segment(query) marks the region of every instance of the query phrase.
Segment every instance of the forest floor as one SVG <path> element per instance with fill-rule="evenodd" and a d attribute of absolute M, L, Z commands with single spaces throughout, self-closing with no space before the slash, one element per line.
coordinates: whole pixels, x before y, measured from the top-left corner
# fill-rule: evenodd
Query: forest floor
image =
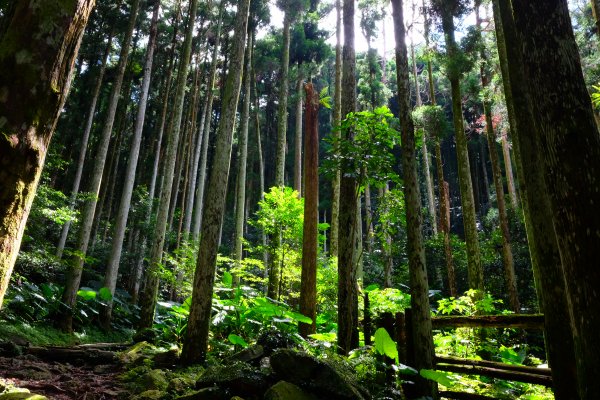
<path fill-rule="evenodd" d="M 63 400 L 106 400 L 122 398 L 126 397 L 126 391 L 120 384 L 118 376 L 122 371 L 118 364 L 91 364 L 87 362 L 82 365 L 53 361 L 46 361 L 30 354 L 11 357 L 0 357 L 0 390 L 2 386 L 26 389 L 33 393 L 45 396 L 50 399 Z"/>

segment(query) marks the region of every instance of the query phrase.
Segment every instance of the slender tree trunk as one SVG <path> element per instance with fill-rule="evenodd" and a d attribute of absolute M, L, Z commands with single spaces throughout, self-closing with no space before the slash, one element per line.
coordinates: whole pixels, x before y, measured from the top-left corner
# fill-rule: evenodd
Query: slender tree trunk
<path fill-rule="evenodd" d="M 98 146 L 90 188 L 90 192 L 95 196 L 86 202 L 83 209 L 77 243 L 77 251 L 70 262 L 65 288 L 62 297 L 62 301 L 69 309 L 64 310 L 64 314 L 59 323 L 62 329 L 66 331 L 72 331 L 72 309 L 75 305 L 88 246 L 97 203 L 97 199 L 102 181 L 105 163 L 116 113 L 120 97 L 123 80 L 128 62 L 129 50 L 138 13 L 140 0 L 134 0 L 131 6 L 129 22 L 125 36 L 121 45 L 121 51 L 115 81 L 112 88 L 106 119 Z"/>
<path fill-rule="evenodd" d="M 167 149 L 165 159 L 165 170 L 158 210 L 157 221 L 150 256 L 149 269 L 146 274 L 144 290 L 140 297 L 140 307 L 141 305 L 139 328 L 150 328 L 153 323 L 159 285 L 158 269 L 162 259 L 171 194 L 173 185 L 176 154 L 179 142 L 181 123 L 183 112 L 186 86 L 191 55 L 192 40 L 198 5 L 198 0 L 190 0 L 188 19 L 177 79 L 174 103 L 174 120 L 172 126 L 173 130 L 167 138 Z"/>
<path fill-rule="evenodd" d="M 150 28 L 150 35 L 147 49 L 140 97 L 132 141 L 125 176 L 123 190 L 121 197 L 115 225 L 111 249 L 105 273 L 104 286 L 109 289 L 111 294 L 114 295 L 120 262 L 122 249 L 134 185 L 137 165 L 139 155 L 151 79 L 155 46 L 158 30 L 158 21 L 160 6 L 160 0 L 155 0 Z M 111 300 L 101 314 L 101 323 L 106 329 L 110 325 L 112 306 Z"/>
<path fill-rule="evenodd" d="M 357 264 L 356 247 L 359 221 L 357 217 L 358 197 L 358 186 L 355 178 L 348 175 L 343 175 L 340 184 L 340 198 L 338 244 L 338 349 L 341 354 L 348 354 L 349 351 L 358 346 L 358 317 Z M 343 0 L 343 16 L 344 44 L 342 58 L 342 91 L 341 110 L 343 115 L 356 111 L 356 81 L 355 76 L 356 68 L 354 24 L 355 7 L 354 0 Z M 353 132 L 348 131 L 344 133 L 343 140 L 353 140 Z M 342 170 L 346 167 L 342 164 Z"/>
<path fill-rule="evenodd" d="M 84 167 L 87 149 L 90 136 L 96 111 L 97 104 L 104 79 L 106 68 L 108 58 L 112 49 L 112 45 L 114 26 L 111 30 L 102 60 L 102 63 L 99 71 L 91 101 L 82 141 L 80 147 L 80 153 L 78 161 L 77 168 L 69 201 L 69 211 L 75 209 L 76 199 L 78 194 Z M 61 259 L 67 239 L 71 223 L 71 220 L 67 220 L 63 226 L 56 252 L 56 257 Z"/>
<path fill-rule="evenodd" d="M 468 152 L 467 140 L 463 124 L 462 99 L 459 76 L 454 70 L 449 77 L 451 85 L 453 119 L 455 131 L 459 178 L 463 219 L 467 249 L 468 271 L 468 282 L 469 288 L 477 290 L 483 293 L 484 287 L 483 275 L 476 223 L 475 205 Z M 442 22 L 448 54 L 450 58 L 456 57 L 458 49 L 455 39 L 455 31 L 453 17 L 444 7 L 442 18 Z"/>
<path fill-rule="evenodd" d="M 600 140 L 584 78 L 566 0 L 550 0 L 540 4 L 513 0 L 513 11 L 517 29 L 522 34 L 522 60 L 528 88 L 532 99 L 530 110 L 538 127 L 537 136 L 543 161 L 545 177 L 559 250 L 567 285 L 567 295 L 574 339 L 580 397 L 587 399 L 600 397 L 600 383 L 597 378 L 600 373 L 600 343 L 597 339 L 597 333 L 600 326 L 600 294 L 597 289 L 600 284 L 600 270 L 589 266 L 597 265 L 600 254 L 598 239 L 600 235 L 600 215 L 597 211 L 597 206 L 600 202 Z"/>
<path fill-rule="evenodd" d="M 235 259 L 237 267 L 241 269 L 241 262 L 243 254 L 244 223 L 246 196 L 246 178 L 248 151 L 248 135 L 250 115 L 251 91 L 251 82 L 252 76 L 251 71 L 253 46 L 252 35 L 248 35 L 245 60 L 243 91 L 244 93 L 241 119 L 241 127 L 238 142 L 239 157 L 238 158 L 237 195 L 236 220 L 235 231 Z M 236 283 L 239 283 L 239 276 L 234 276 Z"/>
<path fill-rule="evenodd" d="M 404 188 L 406 207 L 407 237 L 407 251 L 408 255 L 411 292 L 412 322 L 416 368 L 420 370 L 434 368 L 434 350 L 432 332 L 427 273 L 425 262 L 425 252 L 422 235 L 422 222 L 421 205 L 417 171 L 415 137 L 414 128 L 410 107 L 410 88 L 408 54 L 405 39 L 405 30 L 402 4 L 401 0 L 392 0 L 393 13 L 396 43 L 396 59 L 398 94 L 399 110 L 399 117 L 401 122 L 402 162 L 404 177 Z M 418 395 L 437 397 L 437 387 L 431 380 L 417 379 Z"/>
<path fill-rule="evenodd" d="M 284 179 L 285 175 L 286 138 L 287 134 L 287 115 L 289 70 L 290 48 L 290 36 L 291 19 L 292 17 L 287 10 L 284 15 L 283 30 L 283 54 L 281 64 L 279 95 L 278 118 L 278 125 L 277 146 L 275 166 L 276 172 L 275 185 L 281 187 L 285 185 Z"/>
<path fill-rule="evenodd" d="M 44 162 L 47 149 L 58 118 L 68 94 L 74 66 L 84 29 L 94 4 L 94 0 L 60 2 L 51 7 L 39 7 L 39 4 L 28 1 L 14 2 L 4 15 L 0 28 L 0 84 L 3 98 L 11 101 L 0 101 L 0 117 L 2 133 L 0 137 L 0 222 L 0 309 L 8 286 Z M 22 54 L 27 54 L 27 60 L 22 60 Z"/>
<path fill-rule="evenodd" d="M 295 147 L 294 170 L 294 188 L 298 193 L 301 198 L 303 194 L 302 189 L 302 126 L 303 104 L 303 97 L 302 93 L 303 83 L 303 78 L 301 74 L 301 64 L 298 64 L 298 79 L 296 87 L 296 92 L 298 97 L 296 103 L 296 113 L 295 136 Z"/>
<path fill-rule="evenodd" d="M 592 13 L 593 15 L 596 28 L 596 35 L 598 36 L 598 40 L 600 40 L 600 1 L 598 0 L 591 0 L 591 5 Z"/>
<path fill-rule="evenodd" d="M 204 125 L 203 132 L 202 150 L 200 160 L 199 173 L 194 208 L 194 217 L 192 233 L 192 237 L 194 241 L 198 240 L 201 226 L 204 206 L 204 193 L 207 172 L 208 147 L 209 143 L 210 127 L 212 119 L 214 92 L 218 59 L 218 52 L 220 45 L 224 4 L 224 0 L 221 0 L 219 8 L 219 17 L 217 25 L 216 39 L 213 51 L 208 83 L 207 87 L 206 110 L 205 116 L 203 116 Z"/>
<path fill-rule="evenodd" d="M 367 232 L 366 236 L 367 244 L 367 252 L 371 253 L 373 249 L 373 241 L 374 237 L 373 222 L 373 217 L 372 206 L 370 185 L 366 183 L 364 190 L 364 198 L 365 202 L 364 209 L 365 207 L 366 226 Z M 362 225 L 362 220 L 359 219 L 359 220 Z M 360 236 L 362 239 L 362 234 Z"/>
<path fill-rule="evenodd" d="M 392 238 L 390 234 L 386 232 L 384 236 L 385 240 L 384 257 L 385 257 L 384 272 L 384 288 L 392 288 L 393 286 L 392 275 L 393 277 L 393 267 L 392 244 Z M 386 183 L 385 187 L 380 191 L 380 197 L 382 197 L 389 192 L 389 183 Z M 389 210 L 385 210 L 386 212 Z"/>
<path fill-rule="evenodd" d="M 182 362 L 189 363 L 204 361 L 208 345 L 209 328 L 211 317 L 213 288 L 215 275 L 219 235 L 225 208 L 225 202 L 236 113 L 241 86 L 241 71 L 244 64 L 244 49 L 246 41 L 249 7 L 250 0 L 242 0 L 238 5 L 238 10 L 235 20 L 235 31 L 232 43 L 230 69 L 226 80 L 214 158 L 209 183 L 210 190 L 207 195 L 206 207 L 204 211 L 197 264 L 194 277 L 192 300 L 186 335 L 182 353 Z"/>
<path fill-rule="evenodd" d="M 340 0 L 336 0 L 336 39 L 337 37 L 336 50 L 335 77 L 334 104 L 333 126 L 335 138 L 339 140 L 341 136 L 339 129 L 342 117 L 341 109 L 342 93 L 342 57 L 341 34 L 341 4 Z M 337 171 L 332 183 L 332 201 L 331 224 L 330 247 L 330 255 L 338 258 L 339 225 L 340 191 L 340 186 L 341 176 L 340 171 Z"/>
<path fill-rule="evenodd" d="M 305 86 L 306 96 L 306 107 L 304 159 L 304 173 L 305 191 L 302 263 L 300 298 L 300 313 L 312 319 L 312 324 L 299 324 L 300 334 L 305 337 L 316 332 L 317 270 L 318 240 L 318 187 L 319 183 L 318 168 L 319 141 L 318 128 L 319 95 L 314 89 L 313 84 L 308 82 Z"/>
<path fill-rule="evenodd" d="M 519 50 L 520 43 L 514 23 L 512 9 L 507 1 L 493 0 L 496 33 L 508 112 L 510 120 L 520 190 L 532 265 L 539 288 L 538 297 L 545 316 L 545 329 L 546 349 L 552 371 L 554 392 L 557 399 L 578 399 L 577 386 L 573 384 L 577 378 L 574 342 L 570 324 L 565 322 L 570 320 L 567 298 L 565 276 L 563 272 L 556 236 L 554 232 L 553 217 L 547 188 L 543 176 L 541 155 L 535 132 L 537 128 L 533 119 L 533 114 L 529 111 L 531 99 L 527 90 L 527 81 L 522 68 L 522 62 Z"/>
<path fill-rule="evenodd" d="M 505 166 L 505 174 L 506 174 L 509 196 L 512 208 L 516 211 L 519 207 L 518 198 L 516 189 L 510 153 L 510 149 L 508 139 L 508 133 L 504 132 L 501 136 L 503 155 Z"/>

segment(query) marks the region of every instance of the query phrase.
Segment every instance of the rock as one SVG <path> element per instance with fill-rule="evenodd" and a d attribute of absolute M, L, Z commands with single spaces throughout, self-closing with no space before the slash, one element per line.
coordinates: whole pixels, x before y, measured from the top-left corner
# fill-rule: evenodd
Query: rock
<path fill-rule="evenodd" d="M 40 367 L 32 367 L 14 371 L 7 371 L 7 375 L 10 376 L 22 379 L 39 381 L 50 380 L 53 378 L 53 374 L 48 370 L 44 368 Z"/>
<path fill-rule="evenodd" d="M 187 395 L 178 397 L 177 396 L 176 400 L 228 400 L 232 397 L 227 391 L 220 388 L 214 387 L 208 387 Z"/>
<path fill-rule="evenodd" d="M 276 329 L 269 329 L 260 334 L 257 340 L 257 345 L 262 346 L 264 350 L 264 354 L 267 356 L 277 349 L 289 349 L 294 348 L 296 343 L 292 335 L 283 332 Z"/>
<path fill-rule="evenodd" d="M 170 350 L 166 352 L 162 352 L 155 354 L 152 358 L 155 367 L 160 368 L 164 368 L 171 367 L 177 364 L 179 360 L 179 350 L 175 348 Z"/>
<path fill-rule="evenodd" d="M 281 349 L 272 354 L 270 358 L 271 367 L 278 378 L 293 383 L 309 390 L 314 393 L 318 393 L 320 398 L 324 398 L 334 400 L 362 400 L 365 398 L 344 376 L 331 366 L 305 353 L 292 351 L 287 349 Z"/>
<path fill-rule="evenodd" d="M 168 382 L 164 371 L 157 369 L 155 369 L 150 371 L 141 377 L 138 382 L 144 389 L 149 390 L 164 390 L 168 387 Z"/>
<path fill-rule="evenodd" d="M 252 346 L 242 350 L 239 352 L 229 357 L 225 361 L 225 363 L 231 363 L 236 361 L 243 362 L 250 362 L 261 359 L 265 353 L 264 349 L 262 345 L 257 344 L 257 345 Z"/>
<path fill-rule="evenodd" d="M 238 396 L 234 396 L 229 400 L 244 400 L 244 399 Z"/>
<path fill-rule="evenodd" d="M 119 354 L 120 360 L 125 364 L 133 363 L 140 364 L 146 359 L 150 358 L 154 352 L 154 348 L 149 342 L 143 341 L 144 342 L 139 342 L 130 348 Z"/>
<path fill-rule="evenodd" d="M 201 389 L 213 386 L 228 390 L 234 395 L 240 394 L 251 398 L 256 397 L 261 398 L 263 393 L 268 387 L 267 377 L 262 373 L 248 364 L 239 362 L 226 366 L 216 366 L 208 368 L 198 380 L 196 383 L 196 388 Z"/>
<path fill-rule="evenodd" d="M 155 343 L 155 342 L 157 338 L 157 332 L 150 328 L 145 328 L 135 333 L 134 337 L 133 335 L 133 339 L 134 343 L 146 342 L 151 343 Z"/>
<path fill-rule="evenodd" d="M 193 388 L 195 383 L 194 380 L 180 377 L 176 377 L 169 382 L 168 386 L 168 390 L 169 392 L 178 393 L 182 393 L 191 388 Z"/>
<path fill-rule="evenodd" d="M 132 400 L 158 400 L 166 396 L 166 393 L 159 390 L 147 390 L 132 398 Z"/>
<path fill-rule="evenodd" d="M 5 342 L 0 342 L 0 356 L 9 357 L 15 357 L 19 356 L 23 354 L 23 350 L 21 346 L 18 345 L 11 341 L 3 341 Z"/>
<path fill-rule="evenodd" d="M 299 387 L 295 385 L 285 381 L 280 381 L 266 391 L 264 398 L 266 400 L 317 400 L 317 398 L 312 395 L 305 392 Z"/>
<path fill-rule="evenodd" d="M 10 392 L 12 393 L 8 393 L 2 394 L 0 396 L 0 400 L 48 400 L 48 398 L 44 396 L 27 392 Z"/>

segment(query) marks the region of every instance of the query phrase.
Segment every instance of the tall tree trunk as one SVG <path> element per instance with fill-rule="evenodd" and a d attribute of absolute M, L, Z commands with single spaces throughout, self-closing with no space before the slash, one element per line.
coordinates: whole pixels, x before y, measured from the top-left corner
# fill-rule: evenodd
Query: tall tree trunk
<path fill-rule="evenodd" d="M 596 265 L 600 256 L 598 241 L 600 234 L 600 215 L 597 211 L 597 206 L 600 202 L 600 139 L 594 117 L 591 103 L 582 72 L 580 58 L 574 36 L 566 0 L 549 0 L 541 4 L 513 0 L 513 11 L 517 29 L 522 34 L 522 60 L 532 101 L 530 110 L 538 127 L 537 136 L 543 160 L 545 177 L 561 259 L 567 285 L 567 298 L 570 309 L 581 398 L 600 398 L 600 383 L 597 378 L 600 373 L 600 344 L 597 339 L 597 333 L 600 326 L 600 294 L 597 289 L 600 282 L 600 270 L 589 266 Z"/>
<path fill-rule="evenodd" d="M 150 33 L 145 62 L 140 96 L 132 141 L 125 175 L 124 184 L 116 219 L 110 254 L 105 273 L 104 286 L 109 289 L 111 294 L 114 295 L 122 249 L 134 185 L 145 117 L 152 72 L 154 53 L 158 29 L 158 21 L 160 6 L 160 0 L 155 0 L 150 28 Z M 110 324 L 112 308 L 112 301 L 110 301 L 101 314 L 101 323 L 107 329 Z"/>
<path fill-rule="evenodd" d="M 252 76 L 251 72 L 253 45 L 253 35 L 248 35 L 245 60 L 243 91 L 244 93 L 241 119 L 241 127 L 239 135 L 238 144 L 239 157 L 238 158 L 237 195 L 236 219 L 235 232 L 235 259 L 237 267 L 241 269 L 241 262 L 243 254 L 244 224 L 246 196 L 246 178 L 248 151 L 248 135 L 250 115 L 251 91 L 251 82 Z M 236 283 L 239 283 L 239 276 L 234 276 Z"/>
<path fill-rule="evenodd" d="M 303 104 L 303 97 L 302 93 L 303 87 L 303 78 L 301 75 L 301 64 L 298 64 L 298 77 L 296 91 L 298 97 L 296 101 L 296 113 L 295 136 L 295 147 L 294 170 L 294 188 L 298 193 L 301 198 L 303 194 L 302 187 L 302 126 Z"/>
<path fill-rule="evenodd" d="M 286 138 L 287 134 L 287 115 L 289 70 L 290 48 L 290 30 L 292 17 L 289 11 L 286 11 L 284 16 L 283 29 L 283 52 L 281 64 L 281 72 L 279 77 L 280 83 L 278 99 L 279 103 L 278 110 L 278 123 L 277 146 L 275 168 L 276 170 L 275 185 L 281 187 L 285 185 L 284 179 L 285 175 Z"/>
<path fill-rule="evenodd" d="M 8 286 L 44 162 L 47 149 L 59 115 L 69 91 L 73 68 L 84 29 L 94 4 L 93 0 L 62 2 L 49 6 L 29 1 L 14 2 L 11 8 L 7 10 L 0 28 L 0 84 L 4 101 L 0 101 L 0 117 L 2 133 L 0 137 L 0 223 L 0 309 Z M 27 60 L 23 60 L 22 54 L 27 54 Z"/>
<path fill-rule="evenodd" d="M 598 0 L 591 0 L 591 6 L 595 24 L 596 26 L 596 34 L 598 37 L 599 42 L 600 40 L 600 1 Z"/>
<path fill-rule="evenodd" d="M 213 108 L 214 90 L 218 61 L 218 53 L 220 45 L 224 5 L 224 1 L 221 0 L 219 7 L 219 14 L 217 26 L 216 38 L 211 59 L 211 66 L 209 74 L 209 78 L 207 88 L 206 109 L 202 121 L 204 121 L 202 148 L 200 159 L 198 182 L 194 205 L 194 218 L 192 232 L 192 237 L 194 241 L 198 240 L 201 226 L 204 204 L 204 196 L 207 171 L 208 149 Z"/>
<path fill-rule="evenodd" d="M 211 317 L 213 288 L 215 275 L 219 235 L 224 213 L 230 160 L 231 158 L 233 134 L 242 78 L 240 72 L 244 64 L 244 49 L 246 41 L 249 7 L 250 0 L 242 0 L 238 5 L 238 10 L 235 20 L 235 31 L 232 43 L 230 69 L 226 80 L 214 158 L 209 183 L 210 190 L 207 194 L 207 199 L 202 224 L 198 257 L 194 278 L 192 300 L 186 335 L 183 346 L 182 359 L 183 363 L 192 363 L 204 360 L 208 346 L 209 326 Z"/>
<path fill-rule="evenodd" d="M 109 35 L 108 41 L 103 55 L 102 62 L 96 81 L 96 85 L 94 89 L 83 136 L 80 148 L 80 154 L 78 160 L 77 168 L 69 201 L 69 211 L 75 209 L 76 199 L 78 194 L 84 167 L 88 144 L 96 112 L 96 108 L 105 75 L 108 58 L 112 49 L 114 26 L 113 26 Z M 63 226 L 56 252 L 56 257 L 60 259 L 62 256 L 70 228 L 71 220 L 67 220 Z"/>
<path fill-rule="evenodd" d="M 358 196 L 358 186 L 355 178 L 348 175 L 342 175 L 340 186 L 340 205 L 338 222 L 339 226 L 338 239 L 338 348 L 340 353 L 345 354 L 358 346 L 358 316 L 357 265 L 356 246 L 358 235 L 358 226 L 359 222 L 357 218 Z M 343 116 L 356 110 L 356 81 L 355 76 L 356 68 L 354 23 L 355 7 L 354 0 L 343 0 L 343 16 L 344 44 L 342 58 L 342 90 L 341 111 Z M 353 140 L 353 132 L 348 131 L 344 133 L 343 140 Z M 341 165 L 343 171 L 345 166 Z"/>
<path fill-rule="evenodd" d="M 399 117 L 401 122 L 402 162 L 404 177 L 404 188 L 406 207 L 407 237 L 407 250 L 409 262 L 409 270 L 410 278 L 413 335 L 416 366 L 417 370 L 434 368 L 434 354 L 427 274 L 425 262 L 425 250 L 423 245 L 421 205 L 417 172 L 414 128 L 410 108 L 410 87 L 408 57 L 406 44 L 403 9 L 401 0 L 392 0 L 393 13 L 396 43 L 396 62 L 399 109 Z M 437 397 L 437 387 L 431 380 L 417 379 L 418 395 Z"/>
<path fill-rule="evenodd" d="M 567 298 L 565 276 L 562 268 L 557 239 L 554 232 L 553 215 L 541 166 L 542 161 L 535 133 L 537 128 L 529 108 L 531 99 L 527 90 L 527 79 L 522 68 L 521 55 L 519 51 L 520 43 L 514 22 L 512 9 L 507 1 L 493 0 L 496 33 L 507 106 L 511 127 L 518 178 L 533 271 L 539 287 L 538 296 L 545 318 L 545 329 L 546 349 L 552 371 L 554 392 L 557 399 L 575 399 L 580 398 L 577 392 L 577 386 L 573 384 L 577 379 L 574 342 L 570 324 L 565 322 L 570 320 Z"/>
<path fill-rule="evenodd" d="M 318 168 L 319 141 L 318 129 L 319 96 L 310 82 L 304 86 L 306 93 L 306 106 L 304 158 L 304 173 L 305 191 L 302 260 L 300 299 L 300 313 L 312 319 L 312 324 L 299 323 L 299 332 L 304 337 L 316 332 L 317 270 L 318 240 L 318 187 L 319 183 Z"/>
<path fill-rule="evenodd" d="M 441 150 L 441 138 L 442 132 L 432 132 L 434 137 L 437 178 L 438 178 L 439 204 L 439 218 L 440 228 L 443 234 L 445 259 L 448 278 L 448 286 L 450 296 L 457 297 L 457 286 L 450 237 L 450 221 L 449 192 L 447 189 L 448 184 L 444 179 L 443 162 Z M 436 106 L 436 100 L 432 61 L 428 59 L 427 67 L 428 71 L 429 91 L 430 102 L 432 106 Z M 425 21 L 425 37 L 427 50 L 430 48 L 430 40 L 429 36 L 430 26 L 430 22 L 425 1 L 423 0 L 423 14 Z"/>
<path fill-rule="evenodd" d="M 140 307 L 141 305 L 139 328 L 150 328 L 153 323 L 159 285 L 158 269 L 162 259 L 173 181 L 177 150 L 179 142 L 181 123 L 183 112 L 187 79 L 191 55 L 192 41 L 198 5 L 198 0 L 190 0 L 187 25 L 176 85 L 172 131 L 167 137 L 167 147 L 165 159 L 165 169 L 155 231 L 151 250 L 149 267 L 145 279 L 145 286 L 140 298 Z"/>
<path fill-rule="evenodd" d="M 456 141 L 459 180 L 464 228 L 467 248 L 468 272 L 468 282 L 469 288 L 478 290 L 482 296 L 484 288 L 483 274 L 476 223 L 475 205 L 468 152 L 467 140 L 463 124 L 462 98 L 459 78 L 461 77 L 457 71 L 451 71 L 449 78 L 451 85 L 453 119 Z M 442 24 L 449 58 L 456 57 L 459 50 L 455 40 L 455 29 L 453 17 L 446 8 L 442 6 Z"/>
<path fill-rule="evenodd" d="M 341 107 L 342 97 L 342 57 L 341 34 L 341 4 L 340 0 L 336 0 L 336 41 L 335 83 L 334 98 L 333 133 L 335 138 L 339 140 L 341 136 L 339 129 L 342 117 Z M 340 186 L 341 176 L 340 171 L 336 171 L 332 184 L 332 201 L 331 224 L 330 247 L 330 255 L 334 257 L 338 257 L 339 225 L 340 191 Z"/>
<path fill-rule="evenodd" d="M 510 149 L 508 139 L 508 133 L 504 132 L 501 136 L 503 155 L 505 166 L 505 174 L 507 179 L 507 183 L 510 201 L 512 206 L 513 210 L 517 211 L 519 206 L 512 165 L 512 162 L 510 154 Z"/>
<path fill-rule="evenodd" d="M 130 12 L 130 16 L 126 33 L 122 43 L 116 77 L 112 89 L 106 119 L 98 146 L 94 167 L 91 180 L 90 191 L 95 197 L 86 201 L 82 214 L 77 243 L 77 251 L 71 260 L 64 291 L 62 297 L 62 301 L 69 309 L 64 310 L 63 316 L 58 323 L 64 331 L 72 331 L 72 309 L 75 305 L 89 241 L 97 203 L 97 199 L 102 181 L 105 163 L 116 113 L 120 97 L 123 80 L 128 62 L 130 46 L 138 14 L 140 0 L 133 0 Z"/>

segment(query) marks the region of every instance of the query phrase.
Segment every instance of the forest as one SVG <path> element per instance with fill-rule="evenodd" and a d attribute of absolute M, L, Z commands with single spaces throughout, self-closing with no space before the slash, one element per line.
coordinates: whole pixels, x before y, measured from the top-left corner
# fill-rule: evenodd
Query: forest
<path fill-rule="evenodd" d="M 0 0 L 0 399 L 378 400 L 409 399 L 600 399 L 600 194 L 600 0 Z"/>

